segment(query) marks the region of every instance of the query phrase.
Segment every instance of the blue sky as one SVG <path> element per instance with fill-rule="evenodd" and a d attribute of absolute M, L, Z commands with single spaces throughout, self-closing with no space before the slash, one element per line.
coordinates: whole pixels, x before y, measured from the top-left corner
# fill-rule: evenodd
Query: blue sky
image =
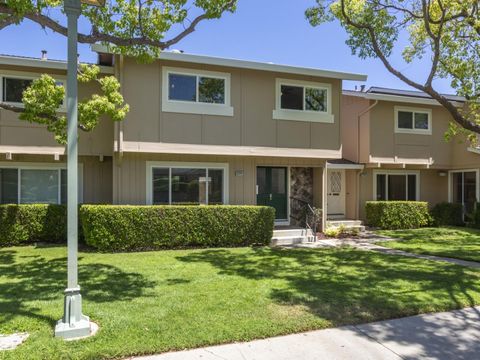
<path fill-rule="evenodd" d="M 408 89 L 408 86 L 388 73 L 378 59 L 362 60 L 351 54 L 351 50 L 345 43 L 347 36 L 344 30 L 336 23 L 325 24 L 315 28 L 311 27 L 305 18 L 303 11 L 314 4 L 314 0 L 239 0 L 237 13 L 227 14 L 219 20 L 208 21 L 201 24 L 196 31 L 174 47 L 190 53 L 284 64 L 363 73 L 368 75 L 367 86 L 379 86 L 403 89 Z M 0 53 L 30 56 L 39 56 L 42 49 L 47 49 L 49 58 L 66 59 L 66 38 L 41 29 L 38 25 L 26 21 L 22 25 L 5 29 L 0 32 Z M 413 65 L 404 63 L 400 56 L 402 48 L 402 43 L 390 61 L 398 68 L 417 81 L 425 78 L 429 67 L 427 58 Z M 80 45 L 79 51 L 82 61 L 96 62 L 96 57 L 87 45 Z M 452 93 L 448 80 L 436 80 L 436 87 L 443 92 Z M 353 88 L 359 82 L 346 82 L 344 88 Z M 87 24 L 83 23 L 80 28 L 87 32 Z"/>

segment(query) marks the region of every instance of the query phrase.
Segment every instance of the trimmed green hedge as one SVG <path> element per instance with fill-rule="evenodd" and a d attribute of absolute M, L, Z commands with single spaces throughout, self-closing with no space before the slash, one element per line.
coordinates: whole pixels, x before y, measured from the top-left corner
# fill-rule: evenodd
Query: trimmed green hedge
<path fill-rule="evenodd" d="M 21 205 L 0 205 L 0 246 L 8 246 L 34 242 L 38 241 L 45 242 L 66 242 L 66 229 L 67 225 L 66 216 L 66 207 L 62 205 L 32 204 L 23 204 Z"/>
<path fill-rule="evenodd" d="M 432 221 L 429 213 L 428 202 L 406 201 L 371 201 L 366 203 L 366 214 L 367 224 L 370 226 L 385 229 L 407 229 L 423 227 L 430 225 Z"/>
<path fill-rule="evenodd" d="M 431 215 L 436 226 L 460 226 L 464 225 L 463 216 L 463 205 L 459 203 L 454 203 L 442 202 L 434 206 L 431 211 Z"/>
<path fill-rule="evenodd" d="M 269 207 L 255 206 L 126 206 L 104 205 L 84 205 L 80 209 L 85 239 L 87 244 L 101 251 L 131 251 L 196 247 L 236 247 L 254 245 L 266 245 L 270 243 L 272 236 L 274 224 L 274 209 Z"/>

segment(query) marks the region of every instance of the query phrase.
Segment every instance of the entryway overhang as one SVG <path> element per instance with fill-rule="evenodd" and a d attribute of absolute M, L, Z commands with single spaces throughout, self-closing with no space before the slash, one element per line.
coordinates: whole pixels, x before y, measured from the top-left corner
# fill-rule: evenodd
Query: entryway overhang
<path fill-rule="evenodd" d="M 337 160 L 329 160 L 327 163 L 327 168 L 330 169 L 335 169 L 354 170 L 361 170 L 365 169 L 363 164 L 359 164 L 345 159 L 339 159 Z"/>
<path fill-rule="evenodd" d="M 335 150 L 326 149 L 298 148 L 265 147 L 261 146 L 242 146 L 220 145 L 187 144 L 169 143 L 136 142 L 122 141 L 122 153 L 152 153 L 175 154 L 215 155 L 238 156 L 284 157 L 287 158 L 302 158 L 325 159 L 341 159 L 341 149 Z M 116 142 L 114 146 L 114 151 L 118 150 Z"/>

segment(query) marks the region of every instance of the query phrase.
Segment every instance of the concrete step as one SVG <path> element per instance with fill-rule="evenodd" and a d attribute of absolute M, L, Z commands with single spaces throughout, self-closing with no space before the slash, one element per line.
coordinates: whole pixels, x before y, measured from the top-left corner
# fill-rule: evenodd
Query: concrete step
<path fill-rule="evenodd" d="M 313 231 L 305 229 L 301 228 L 295 228 L 293 229 L 274 229 L 273 233 L 273 237 L 296 237 L 311 236 Z"/>
<path fill-rule="evenodd" d="M 362 226 L 363 224 L 364 223 L 360 220 L 349 220 L 343 219 L 341 220 L 327 220 L 326 223 L 327 227 L 338 227 L 342 225 L 346 227 L 358 226 Z"/>
<path fill-rule="evenodd" d="M 314 241 L 313 240 L 313 236 L 276 236 L 278 237 L 273 237 L 271 241 L 271 246 L 277 246 L 292 245 L 310 242 Z"/>

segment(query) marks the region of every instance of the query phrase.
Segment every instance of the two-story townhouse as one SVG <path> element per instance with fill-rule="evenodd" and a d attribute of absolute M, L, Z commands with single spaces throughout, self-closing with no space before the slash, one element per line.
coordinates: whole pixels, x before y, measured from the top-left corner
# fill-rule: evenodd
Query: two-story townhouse
<path fill-rule="evenodd" d="M 365 165 L 365 169 L 357 172 L 357 180 L 359 192 L 356 204 L 360 218 L 364 218 L 365 202 L 375 200 L 416 200 L 427 201 L 431 205 L 445 201 L 463 203 L 466 212 L 472 211 L 475 203 L 479 200 L 479 177 L 480 159 L 477 149 L 470 148 L 467 140 L 458 137 L 446 142 L 445 134 L 452 119 L 450 114 L 437 102 L 424 93 L 373 87 L 366 91 L 344 91 L 342 106 L 342 131 L 343 155 L 346 159 Z M 448 95 L 449 100 L 459 107 L 464 106 L 464 99 L 458 96 Z"/>
<path fill-rule="evenodd" d="M 140 64 L 131 58 L 109 54 L 106 48 L 94 46 L 101 56 L 103 73 L 117 75 L 122 85 L 122 93 L 132 109 L 125 121 L 116 124 L 104 120 L 99 128 L 80 137 L 80 163 L 81 201 L 91 203 L 136 204 L 257 204 L 274 206 L 278 224 L 295 224 L 303 215 L 306 203 L 325 210 L 327 201 L 332 204 L 330 213 L 354 218 L 356 209 L 347 197 L 357 194 L 356 170 L 362 167 L 342 159 L 341 124 L 342 80 L 365 81 L 367 76 L 357 74 L 263 63 L 163 52 L 160 58 L 149 64 Z M 0 152 L 6 155 L 0 164 L 1 202 L 63 202 L 65 193 L 64 148 L 54 143 L 53 136 L 40 126 L 20 122 L 12 112 L 0 111 Z M 65 75 L 65 63 L 46 60 L 0 57 L 0 74 L 2 81 L 3 101 L 19 102 L 25 81 L 45 72 L 55 74 L 61 82 Z M 80 88 L 84 95 L 94 89 Z M 339 195 L 344 193 L 346 200 L 338 201 Z M 338 178 L 339 171 L 347 171 L 342 178 Z"/>

